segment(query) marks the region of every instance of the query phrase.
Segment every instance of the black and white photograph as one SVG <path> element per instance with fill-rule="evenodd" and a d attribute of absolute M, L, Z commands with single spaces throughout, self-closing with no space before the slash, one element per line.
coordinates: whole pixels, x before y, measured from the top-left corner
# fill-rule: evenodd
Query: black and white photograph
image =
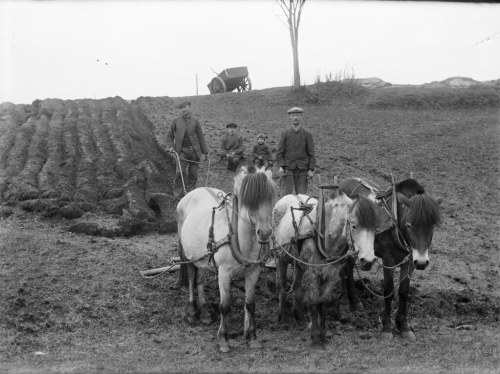
<path fill-rule="evenodd" d="M 327 0 L 0 0 L 0 373 L 432 373 L 500 374 L 500 5 L 495 2 Z"/>

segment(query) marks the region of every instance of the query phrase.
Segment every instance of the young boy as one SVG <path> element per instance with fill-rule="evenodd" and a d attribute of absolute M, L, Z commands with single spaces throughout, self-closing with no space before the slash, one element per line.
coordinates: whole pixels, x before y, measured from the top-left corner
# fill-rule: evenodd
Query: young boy
<path fill-rule="evenodd" d="M 254 164 L 258 167 L 262 167 L 263 166 L 267 168 L 272 166 L 272 153 L 271 149 L 268 144 L 265 143 L 265 135 L 262 133 L 258 135 L 257 140 L 258 144 L 253 147 L 252 154 Z"/>

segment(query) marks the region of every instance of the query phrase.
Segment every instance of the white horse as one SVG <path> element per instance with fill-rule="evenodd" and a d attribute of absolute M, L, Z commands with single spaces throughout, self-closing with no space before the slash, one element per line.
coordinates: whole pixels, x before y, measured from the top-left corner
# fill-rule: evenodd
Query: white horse
<path fill-rule="evenodd" d="M 180 275 L 181 284 L 189 283 L 189 303 L 187 311 L 188 322 L 193 322 L 197 316 L 194 291 L 195 284 L 198 292 L 198 316 L 202 323 L 209 324 L 211 320 L 204 293 L 204 270 L 217 268 L 220 293 L 220 324 L 218 335 L 221 352 L 229 352 L 228 337 L 228 314 L 230 310 L 230 283 L 232 275 L 237 271 L 245 270 L 245 282 L 244 335 L 252 349 L 261 347 L 256 337 L 254 317 L 255 307 L 255 288 L 260 272 L 260 264 L 269 250 L 272 233 L 272 209 L 277 196 L 277 186 L 271 178 L 270 173 L 259 172 L 252 166 L 243 167 L 235 177 L 232 197 L 215 188 L 197 188 L 186 195 L 177 205 L 177 215 L 180 257 L 182 261 Z"/>
<path fill-rule="evenodd" d="M 343 261 L 348 259 L 348 251 L 356 254 L 363 268 L 369 271 L 375 259 L 374 250 L 375 229 L 377 225 L 376 203 L 364 197 L 352 199 L 342 193 L 339 197 L 329 199 L 324 205 L 324 230 L 316 231 L 318 200 L 304 195 L 286 195 L 277 202 L 273 212 L 279 223 L 275 232 L 275 238 L 278 250 L 277 283 L 279 298 L 279 321 L 286 322 L 288 318 L 285 295 L 285 289 L 287 278 L 287 268 L 289 264 L 295 262 L 293 287 L 297 317 L 302 322 L 304 318 L 303 304 L 307 304 L 311 317 L 311 335 L 313 346 L 322 347 L 326 340 L 326 305 L 340 295 Z"/>

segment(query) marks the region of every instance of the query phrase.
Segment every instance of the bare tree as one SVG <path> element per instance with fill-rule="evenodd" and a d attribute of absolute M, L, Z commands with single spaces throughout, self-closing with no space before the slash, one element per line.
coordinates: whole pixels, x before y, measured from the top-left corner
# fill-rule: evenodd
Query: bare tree
<path fill-rule="evenodd" d="M 300 72 L 299 68 L 298 45 L 298 34 L 301 15 L 302 9 L 304 5 L 306 0 L 275 0 L 280 7 L 284 14 L 287 19 L 291 42 L 292 46 L 294 75 L 293 76 L 293 84 L 296 88 L 300 86 Z"/>

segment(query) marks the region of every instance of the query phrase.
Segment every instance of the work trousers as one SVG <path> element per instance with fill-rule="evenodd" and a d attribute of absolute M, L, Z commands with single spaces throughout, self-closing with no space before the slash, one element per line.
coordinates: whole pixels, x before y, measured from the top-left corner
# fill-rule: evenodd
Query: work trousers
<path fill-rule="evenodd" d="M 176 174 L 175 176 L 173 193 L 175 198 L 180 199 L 189 192 L 195 189 L 198 177 L 199 163 L 199 159 L 193 147 L 182 147 L 179 153 L 180 169 L 178 162 L 176 166 Z"/>
<path fill-rule="evenodd" d="M 294 189 L 296 194 L 307 194 L 308 184 L 307 174 L 307 170 L 296 169 L 289 170 L 285 169 L 285 173 L 281 179 L 281 184 L 280 188 L 281 192 L 281 196 L 294 193 Z"/>
<path fill-rule="evenodd" d="M 227 158 L 227 170 L 229 170 L 235 172 L 237 169 L 241 161 L 241 160 L 240 156 L 230 156 L 228 157 Z"/>

